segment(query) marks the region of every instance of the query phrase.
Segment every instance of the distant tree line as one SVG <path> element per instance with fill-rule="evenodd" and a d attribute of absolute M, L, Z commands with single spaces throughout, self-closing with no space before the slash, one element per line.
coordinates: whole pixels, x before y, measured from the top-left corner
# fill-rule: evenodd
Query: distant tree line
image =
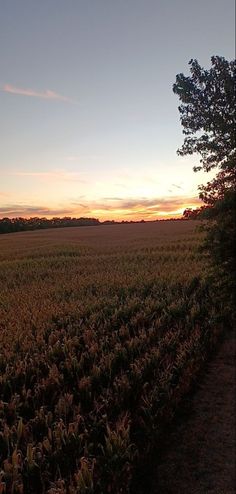
<path fill-rule="evenodd" d="M 83 217 L 77 218 L 66 217 L 62 218 L 56 217 L 49 219 L 44 217 L 40 217 L 24 218 L 23 217 L 9 218 L 7 217 L 0 219 L 0 234 L 17 232 L 26 231 L 30 231 L 39 229 L 56 228 L 70 227 L 89 226 L 108 225 L 127 224 L 131 224 L 144 223 L 152 221 L 158 222 L 161 221 L 180 221 L 188 219 L 192 219 L 184 215 L 184 217 L 177 218 L 161 219 L 152 220 L 146 221 L 142 219 L 138 221 L 130 220 L 131 221 L 125 220 L 120 221 L 110 220 L 106 220 L 102 222 L 98 219 L 94 218 L 87 218 Z"/>
<path fill-rule="evenodd" d="M 68 227 L 83 226 L 95 226 L 100 224 L 100 220 L 93 218 L 83 218 L 85 217 L 77 218 L 66 217 L 62 218 L 56 217 L 50 219 L 43 217 L 39 217 L 25 218 L 21 217 L 11 218 L 6 217 L 1 219 L 0 220 L 0 234 L 32 230 L 52 228 Z"/>

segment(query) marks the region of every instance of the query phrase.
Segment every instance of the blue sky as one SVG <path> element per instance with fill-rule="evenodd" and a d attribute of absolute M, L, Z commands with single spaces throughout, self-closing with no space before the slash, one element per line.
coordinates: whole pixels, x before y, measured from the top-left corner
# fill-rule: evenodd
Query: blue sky
<path fill-rule="evenodd" d="M 112 218 L 149 219 L 179 214 L 185 207 L 196 203 L 197 185 L 209 179 L 208 175 L 194 174 L 191 167 L 198 162 L 198 157 L 181 158 L 175 154 L 183 139 L 178 112 L 178 99 L 171 91 L 177 72 L 188 73 L 188 60 L 196 57 L 201 65 L 209 68 L 211 55 L 221 55 L 228 59 L 234 59 L 234 0 L 204 0 L 171 0 L 40 0 L 1 0 L 0 5 L 0 150 L 0 216 L 60 215 L 95 216 L 103 219 Z"/>

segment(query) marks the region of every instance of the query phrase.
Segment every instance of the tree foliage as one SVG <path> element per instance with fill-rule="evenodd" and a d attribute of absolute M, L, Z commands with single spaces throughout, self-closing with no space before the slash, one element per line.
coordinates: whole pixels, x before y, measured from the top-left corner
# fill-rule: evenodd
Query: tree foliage
<path fill-rule="evenodd" d="M 195 153 L 200 155 L 200 166 L 194 167 L 194 171 L 204 170 L 208 172 L 216 167 L 217 172 L 215 177 L 205 185 L 199 185 L 199 196 L 205 204 L 196 211 L 186 210 L 183 215 L 187 218 L 203 217 L 212 221 L 206 225 L 207 234 L 204 247 L 210 255 L 214 269 L 214 279 L 218 286 L 221 296 L 225 295 L 224 300 L 229 300 L 229 310 L 235 314 L 236 268 L 235 246 L 236 234 L 236 147 L 235 128 L 236 124 L 235 111 L 235 77 L 236 61 L 227 61 L 224 57 L 215 56 L 211 58 L 211 68 L 207 70 L 200 66 L 197 60 L 190 60 L 190 76 L 186 76 L 182 73 L 178 74 L 172 91 L 179 96 L 181 103 L 179 107 L 180 120 L 183 127 L 184 141 L 182 147 L 176 152 L 180 155 L 191 155 Z"/>
<path fill-rule="evenodd" d="M 196 153 L 201 155 L 200 165 L 196 170 L 209 171 L 218 165 L 220 169 L 228 171 L 235 167 L 236 160 L 235 143 L 235 71 L 236 65 L 235 60 L 230 62 L 226 61 L 223 57 L 213 56 L 211 59 L 212 66 L 210 70 L 206 70 L 200 66 L 197 60 L 190 60 L 190 76 L 186 77 L 181 73 L 176 76 L 176 82 L 173 87 L 174 93 L 178 95 L 182 103 L 179 107 L 180 117 L 185 137 L 183 145 L 177 152 L 181 155 L 186 155 Z"/>

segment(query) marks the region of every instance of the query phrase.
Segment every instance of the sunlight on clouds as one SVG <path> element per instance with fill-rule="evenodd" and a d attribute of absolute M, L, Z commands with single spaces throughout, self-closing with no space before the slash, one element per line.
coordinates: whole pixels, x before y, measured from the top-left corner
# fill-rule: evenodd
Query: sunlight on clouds
<path fill-rule="evenodd" d="M 160 174 L 159 179 L 157 170 L 144 176 L 143 170 L 137 170 L 136 174 L 121 173 L 114 170 L 105 172 L 87 170 L 72 166 L 68 168 L 53 168 L 44 170 L 36 169 L 4 172 L 5 190 L 11 190 L 11 197 L 14 197 L 14 204 L 6 203 L 6 198 L 0 196 L 0 215 L 6 214 L 8 210 L 12 217 L 14 211 L 19 214 L 29 216 L 34 208 L 34 214 L 49 216 L 63 214 L 71 216 L 85 216 L 96 217 L 102 220 L 109 219 L 120 220 L 124 219 L 133 220 L 151 220 L 181 216 L 186 207 L 197 207 L 200 203 L 197 194 L 197 188 L 190 181 L 187 188 L 188 175 Z"/>
<path fill-rule="evenodd" d="M 199 205 L 199 200 L 194 197 L 182 199 L 178 197 L 172 199 L 162 198 L 151 199 L 145 198 L 131 198 L 124 200 L 115 198 L 110 200 L 105 200 L 104 202 L 88 201 L 81 198 L 80 202 L 75 202 L 68 204 L 51 204 L 50 206 L 44 202 L 39 205 L 35 203 L 25 204 L 27 203 L 3 204 L 0 208 L 0 215 L 12 217 L 21 215 L 26 217 L 35 216 L 44 216 L 48 217 L 57 216 L 80 216 L 95 217 L 101 220 L 113 219 L 120 221 L 124 219 L 129 220 L 153 220 L 181 216 L 185 207 L 195 207 Z"/>

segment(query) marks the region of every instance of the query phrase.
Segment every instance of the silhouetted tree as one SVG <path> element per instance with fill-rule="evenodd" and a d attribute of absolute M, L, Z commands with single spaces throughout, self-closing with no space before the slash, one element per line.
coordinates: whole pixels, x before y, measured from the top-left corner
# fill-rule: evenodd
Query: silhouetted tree
<path fill-rule="evenodd" d="M 205 246 L 213 261 L 215 277 L 220 288 L 221 295 L 225 294 L 224 302 L 230 300 L 229 309 L 231 313 L 235 314 L 236 269 L 235 245 L 236 235 L 236 158 L 235 131 L 235 77 L 236 61 L 227 61 L 223 57 L 213 56 L 211 60 L 211 68 L 207 70 L 200 66 L 197 60 L 190 60 L 190 76 L 186 76 L 182 73 L 177 75 L 173 90 L 179 97 L 181 102 L 179 109 L 181 122 L 185 136 L 183 146 L 176 152 L 181 155 L 191 155 L 197 152 L 200 156 L 200 165 L 194 168 L 194 172 L 202 169 L 207 172 L 216 167 L 217 171 L 216 177 L 205 185 L 199 185 L 200 192 L 199 196 L 206 205 L 198 211 L 198 217 L 202 216 L 211 220 L 207 227 Z M 188 209 L 185 213 L 185 217 L 193 217 L 195 212 Z"/>

